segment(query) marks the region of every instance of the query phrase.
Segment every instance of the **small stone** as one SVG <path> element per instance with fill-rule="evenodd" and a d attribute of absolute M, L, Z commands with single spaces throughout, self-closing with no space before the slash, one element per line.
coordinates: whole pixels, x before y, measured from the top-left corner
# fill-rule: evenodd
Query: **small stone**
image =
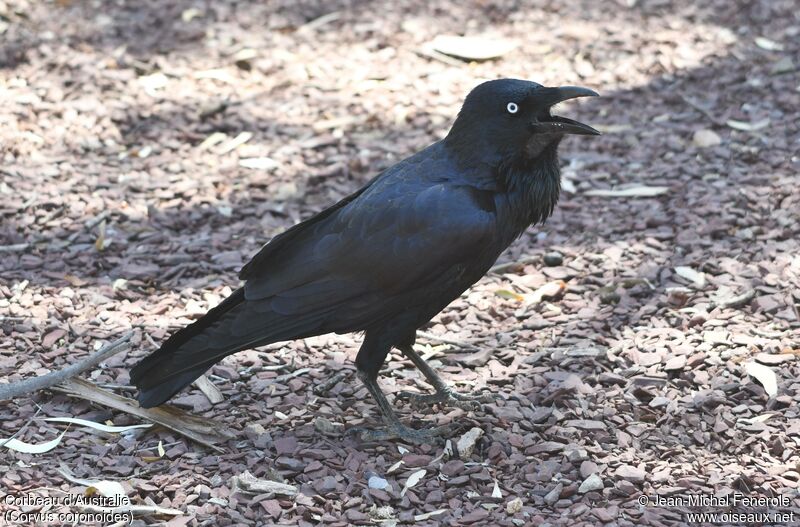
<path fill-rule="evenodd" d="M 790 353 L 774 354 L 766 353 L 758 353 L 755 357 L 756 361 L 762 364 L 769 365 L 777 365 L 781 364 L 785 362 L 790 362 L 795 360 L 796 356 Z"/>
<path fill-rule="evenodd" d="M 645 470 L 629 465 L 622 465 L 616 469 L 615 474 L 618 478 L 623 479 L 629 481 L 633 483 L 640 483 L 644 482 L 645 476 Z"/>
<path fill-rule="evenodd" d="M 391 487 L 386 479 L 378 476 L 373 476 L 368 479 L 368 485 L 370 489 L 384 490 Z"/>
<path fill-rule="evenodd" d="M 467 459 L 471 457 L 474 451 L 477 441 L 484 435 L 484 431 L 480 428 L 474 427 L 460 437 L 457 442 L 456 447 L 458 454 L 461 459 Z"/>
<path fill-rule="evenodd" d="M 321 494 L 332 492 L 338 488 L 337 482 L 334 476 L 327 476 L 319 480 L 318 480 L 314 486 L 315 490 Z"/>
<path fill-rule="evenodd" d="M 544 496 L 544 500 L 546 504 L 552 506 L 559 500 L 561 492 L 563 488 L 563 484 L 557 483 L 553 489 Z"/>
<path fill-rule="evenodd" d="M 541 453 L 552 453 L 560 451 L 564 449 L 565 445 L 561 443 L 550 441 L 546 441 L 537 444 L 526 450 L 526 454 L 533 455 Z"/>
<path fill-rule="evenodd" d="M 441 468 L 441 473 L 449 477 L 453 477 L 460 474 L 464 471 L 465 465 L 463 461 L 459 460 L 452 460 L 443 464 Z"/>
<path fill-rule="evenodd" d="M 288 437 L 283 437 L 275 440 L 274 444 L 278 455 L 290 454 L 294 452 L 297 448 L 298 445 L 296 437 L 290 436 Z"/>
<path fill-rule="evenodd" d="M 598 465 L 592 461 L 587 460 L 582 462 L 579 470 L 582 478 L 587 478 L 593 474 L 597 473 L 599 469 Z"/>
<path fill-rule="evenodd" d="M 559 266 L 563 264 L 563 256 L 560 252 L 552 251 L 544 255 L 543 260 L 544 264 L 549 267 Z"/>
<path fill-rule="evenodd" d="M 675 371 L 682 370 L 686 365 L 687 361 L 687 357 L 683 355 L 677 355 L 670 358 L 664 365 L 664 369 L 668 371 Z"/>
<path fill-rule="evenodd" d="M 695 146 L 702 148 L 706 148 L 720 145 L 722 141 L 718 134 L 711 130 L 705 129 L 695 131 L 692 141 Z"/>
<path fill-rule="evenodd" d="M 662 396 L 657 396 L 652 399 L 648 405 L 649 407 L 654 408 L 663 407 L 668 405 L 671 400 L 667 398 Z"/>
<path fill-rule="evenodd" d="M 341 423 L 333 422 L 328 419 L 324 417 L 317 417 L 314 422 L 314 426 L 316 430 L 324 434 L 329 435 L 337 435 L 342 433 L 344 429 L 344 425 Z"/>
<path fill-rule="evenodd" d="M 507 514 L 512 515 L 521 512 L 523 505 L 521 498 L 517 497 L 507 503 L 506 508 Z"/>
<path fill-rule="evenodd" d="M 596 473 L 593 473 L 586 478 L 581 484 L 578 489 L 579 494 L 584 494 L 589 492 L 602 490 L 604 487 L 604 483 L 600 476 Z"/>

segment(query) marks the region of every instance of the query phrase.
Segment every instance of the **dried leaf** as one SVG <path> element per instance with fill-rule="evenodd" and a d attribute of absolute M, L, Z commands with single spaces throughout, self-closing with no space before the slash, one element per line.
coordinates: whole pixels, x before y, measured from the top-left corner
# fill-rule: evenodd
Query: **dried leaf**
<path fill-rule="evenodd" d="M 767 394 L 772 397 L 776 396 L 778 391 L 777 384 L 777 377 L 774 371 L 768 367 L 755 362 L 749 362 L 744 365 L 746 373 L 757 380 L 764 388 Z"/>
<path fill-rule="evenodd" d="M 280 165 L 274 159 L 267 157 L 260 157 L 256 158 L 248 158 L 239 160 L 239 165 L 243 167 L 258 170 L 272 170 L 276 169 Z"/>
<path fill-rule="evenodd" d="M 227 428 L 207 418 L 196 417 L 174 407 L 167 405 L 149 409 L 141 408 L 136 401 L 118 395 L 98 387 L 90 382 L 80 378 L 73 378 L 51 389 L 65 393 L 70 396 L 77 397 L 125 412 L 155 422 L 219 452 L 223 450 L 214 444 L 231 438 L 232 434 Z"/>
<path fill-rule="evenodd" d="M 110 433 L 121 433 L 136 429 L 149 428 L 153 426 L 152 424 L 143 424 L 123 426 L 108 425 L 102 424 L 87 420 L 77 418 L 61 417 L 44 418 L 43 421 L 54 422 L 68 423 L 90 428 L 100 431 Z"/>
<path fill-rule="evenodd" d="M 157 446 L 157 450 L 159 458 L 163 457 L 165 454 L 165 452 L 162 441 L 160 439 Z"/>
<path fill-rule="evenodd" d="M 557 297 L 565 291 L 566 287 L 566 283 L 562 280 L 554 280 L 543 285 L 538 288 L 532 293 L 523 295 L 524 305 L 528 306 L 539 303 L 543 300 Z"/>
<path fill-rule="evenodd" d="M 667 193 L 669 191 L 669 187 L 657 186 L 637 185 L 623 189 L 595 189 L 584 192 L 584 195 L 589 196 L 612 197 L 652 197 Z"/>
<path fill-rule="evenodd" d="M 404 496 L 408 489 L 414 487 L 427 473 L 426 469 L 421 469 L 411 474 L 406 481 L 400 495 Z"/>
<path fill-rule="evenodd" d="M 440 515 L 448 512 L 448 509 L 438 509 L 433 511 L 417 515 L 414 516 L 414 521 L 419 522 L 427 520 L 434 516 Z"/>
<path fill-rule="evenodd" d="M 760 48 L 765 50 L 772 51 L 781 51 L 785 48 L 782 44 L 766 38 L 764 37 L 756 37 L 754 40 L 756 45 Z"/>
<path fill-rule="evenodd" d="M 76 484 L 86 486 L 86 495 L 90 496 L 98 493 L 105 497 L 128 497 L 124 488 L 119 482 L 115 481 L 87 479 L 76 477 L 66 465 L 62 464 L 57 471 L 68 481 Z M 124 502 L 124 499 L 119 502 Z"/>
<path fill-rule="evenodd" d="M 52 440 L 44 443 L 34 444 L 28 443 L 12 438 L 8 440 L 0 439 L 0 445 L 11 450 L 23 453 L 32 454 L 37 454 L 49 452 L 59 445 L 66 431 L 64 431 L 59 436 Z"/>
<path fill-rule="evenodd" d="M 106 231 L 106 223 L 105 219 L 100 222 L 98 226 L 98 234 L 94 244 L 95 248 L 99 251 L 103 251 L 106 246 L 107 246 L 106 241 L 105 235 Z"/>
<path fill-rule="evenodd" d="M 505 299 L 514 300 L 520 302 L 525 300 L 524 296 L 509 290 L 503 289 L 499 289 L 495 291 L 495 295 Z"/>
<path fill-rule="evenodd" d="M 704 273 L 695 270 L 690 267 L 684 266 L 676 266 L 674 269 L 676 274 L 692 282 L 699 288 L 703 287 L 707 284 L 706 278 Z"/>
<path fill-rule="evenodd" d="M 394 464 L 387 470 L 387 474 L 390 474 L 394 472 L 400 468 L 404 463 L 404 461 L 403 460 L 399 460 Z"/>
<path fill-rule="evenodd" d="M 469 37 L 449 35 L 438 35 L 429 46 L 435 51 L 464 60 L 484 61 L 497 58 L 508 53 L 517 47 L 518 43 L 512 40 L 483 37 L 477 36 L 473 37 Z"/>
<path fill-rule="evenodd" d="M 195 380 L 193 384 L 199 388 L 212 404 L 217 404 L 223 401 L 224 397 L 220 390 L 204 375 L 203 375 Z"/>
<path fill-rule="evenodd" d="M 232 481 L 234 489 L 250 494 L 272 494 L 292 497 L 297 495 L 298 490 L 296 486 L 284 483 L 256 478 L 256 477 L 246 470 L 241 475 L 232 477 Z"/>
<path fill-rule="evenodd" d="M 241 132 L 235 137 L 220 145 L 217 149 L 215 153 L 218 155 L 223 155 L 228 153 L 234 150 L 248 142 L 254 135 L 250 132 Z"/>
<path fill-rule="evenodd" d="M 494 483 L 493 490 L 491 496 L 493 498 L 502 498 L 502 493 L 499 487 L 497 480 L 495 480 Z"/>
<path fill-rule="evenodd" d="M 754 123 L 745 122 L 731 119 L 726 121 L 727 126 L 737 130 L 751 132 L 760 130 L 769 126 L 770 122 L 770 118 L 765 118 L 761 120 Z"/>

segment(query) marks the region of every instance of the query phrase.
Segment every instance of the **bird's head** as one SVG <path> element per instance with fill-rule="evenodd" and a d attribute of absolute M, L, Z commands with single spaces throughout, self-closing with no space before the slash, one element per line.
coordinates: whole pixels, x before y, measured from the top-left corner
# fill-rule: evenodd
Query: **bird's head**
<path fill-rule="evenodd" d="M 573 98 L 599 95 L 590 89 L 572 86 L 554 87 L 545 87 L 534 82 L 514 79 L 499 79 L 481 83 L 469 93 L 450 132 L 445 141 L 454 148 L 471 158 L 477 158 L 491 162 L 503 162 L 512 158 L 529 161 L 548 153 L 554 154 L 560 140 L 567 134 L 588 135 L 600 135 L 598 131 L 588 125 L 563 117 L 552 115 L 551 108 L 556 104 Z"/>

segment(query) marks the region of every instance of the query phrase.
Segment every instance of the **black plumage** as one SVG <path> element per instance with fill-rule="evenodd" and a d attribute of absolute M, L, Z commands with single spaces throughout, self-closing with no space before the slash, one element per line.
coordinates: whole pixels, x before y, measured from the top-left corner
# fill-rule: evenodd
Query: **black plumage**
<path fill-rule="evenodd" d="M 557 147 L 564 134 L 597 134 L 592 127 L 550 114 L 551 105 L 575 97 L 597 95 L 588 89 L 572 87 L 546 88 L 528 81 L 503 79 L 482 83 L 469 94 L 448 136 L 381 173 L 359 190 L 324 211 L 276 236 L 240 271 L 245 284 L 199 320 L 173 334 L 161 347 L 131 370 L 131 380 L 139 389 L 139 403 L 148 408 L 165 402 L 225 356 L 251 347 L 327 333 L 366 332 L 356 362 L 359 374 L 380 406 L 391 432 L 374 437 L 396 436 L 423 441 L 428 435 L 401 426 L 375 383 L 379 370 L 392 346 L 400 349 L 416 363 L 437 390 L 436 403 L 469 399 L 451 392 L 412 350 L 416 331 L 485 274 L 504 249 L 530 225 L 546 220 L 558 200 L 560 186 Z"/>

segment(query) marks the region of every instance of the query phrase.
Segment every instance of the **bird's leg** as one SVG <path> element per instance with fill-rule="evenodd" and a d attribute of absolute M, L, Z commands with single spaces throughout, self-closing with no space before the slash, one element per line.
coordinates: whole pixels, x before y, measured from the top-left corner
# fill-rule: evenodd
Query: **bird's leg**
<path fill-rule="evenodd" d="M 410 400 L 413 404 L 424 405 L 440 404 L 444 406 L 452 406 L 467 410 L 480 410 L 482 407 L 481 403 L 488 403 L 493 401 L 493 397 L 488 394 L 462 394 L 455 391 L 447 385 L 431 367 L 414 349 L 412 345 L 408 345 L 399 348 L 404 355 L 412 361 L 435 390 L 436 394 L 421 394 L 404 391 L 397 394 L 397 398 L 404 398 Z"/>
<path fill-rule="evenodd" d="M 379 429 L 368 429 L 361 427 L 351 428 L 347 433 L 360 435 L 361 439 L 365 441 L 381 441 L 389 439 L 400 439 L 407 442 L 421 444 L 435 442 L 436 438 L 454 432 L 454 426 L 444 426 L 420 430 L 413 429 L 402 424 L 378 385 L 376 377 L 359 369 L 358 375 L 378 405 L 386 427 Z"/>

